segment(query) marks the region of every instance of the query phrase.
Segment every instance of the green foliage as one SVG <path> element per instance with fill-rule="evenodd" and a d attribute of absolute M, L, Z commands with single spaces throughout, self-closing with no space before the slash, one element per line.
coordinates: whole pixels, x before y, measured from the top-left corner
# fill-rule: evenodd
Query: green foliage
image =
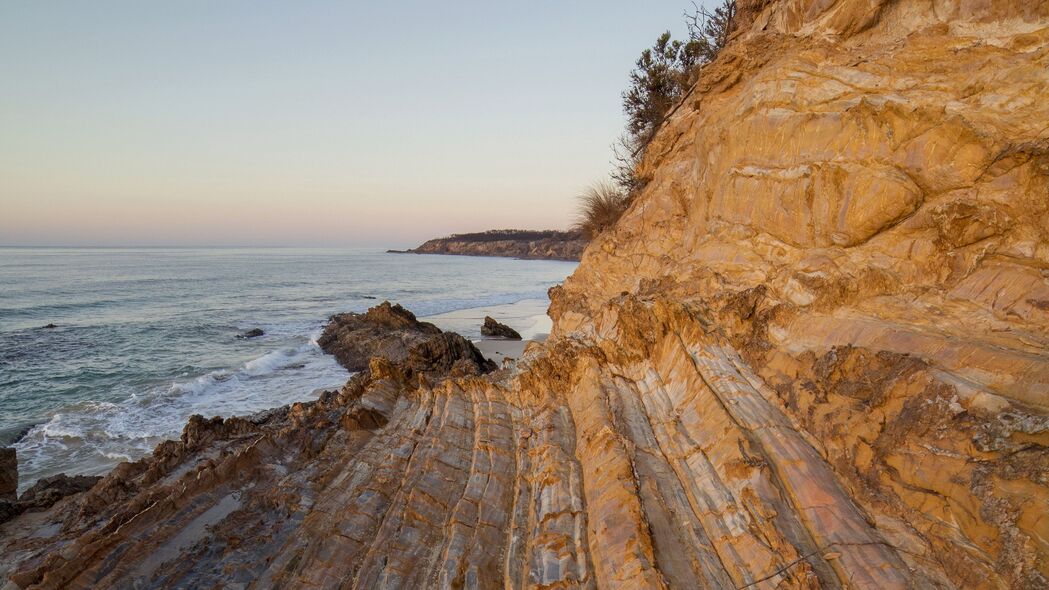
<path fill-rule="evenodd" d="M 623 95 L 623 106 L 627 119 L 627 134 L 639 144 L 646 144 L 654 134 L 664 116 L 688 88 L 690 75 L 697 61 L 699 45 L 691 42 L 686 43 L 672 39 L 668 30 L 660 36 L 652 48 L 644 50 L 636 62 L 635 68 L 630 74 L 630 86 Z"/>
<path fill-rule="evenodd" d="M 689 43 L 695 44 L 695 49 L 697 56 L 697 63 L 704 64 L 714 60 L 720 51 L 728 42 L 730 35 L 734 30 L 733 21 L 736 11 L 736 5 L 734 0 L 722 0 L 721 4 L 712 12 L 693 3 L 693 12 L 685 14 L 689 35 Z"/>
<path fill-rule="evenodd" d="M 605 230 L 613 226 L 629 206 L 632 200 L 631 195 L 611 184 L 602 182 L 592 185 L 579 197 L 580 205 L 579 220 L 573 229 L 582 233 L 587 237 L 592 239 Z"/>
<path fill-rule="evenodd" d="M 685 96 L 698 79 L 702 66 L 714 60 L 728 41 L 732 29 L 735 12 L 735 0 L 722 0 L 721 4 L 712 12 L 693 3 L 694 12 L 685 14 L 689 35 L 688 41 L 673 40 L 669 31 L 659 36 L 652 47 L 643 51 L 630 74 L 630 85 L 622 95 L 624 112 L 627 118 L 626 131 L 614 148 L 616 167 L 612 177 L 620 187 L 628 193 L 634 193 L 643 187 L 644 181 L 636 176 L 636 169 L 644 150 L 655 135 L 667 115 Z"/>

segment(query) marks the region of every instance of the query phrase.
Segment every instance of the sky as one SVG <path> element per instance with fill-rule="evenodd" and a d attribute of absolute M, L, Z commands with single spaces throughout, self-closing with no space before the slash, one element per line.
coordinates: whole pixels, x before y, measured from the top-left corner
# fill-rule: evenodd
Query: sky
<path fill-rule="evenodd" d="M 688 0 L 610 1 L 301 2 L 182 0 L 177 2 L 0 0 L 0 246 L 411 246 L 431 237 L 493 228 L 562 229 L 573 223 L 577 196 L 589 183 L 608 178 L 612 147 L 624 124 L 620 99 L 635 59 L 665 29 L 681 37 Z"/>

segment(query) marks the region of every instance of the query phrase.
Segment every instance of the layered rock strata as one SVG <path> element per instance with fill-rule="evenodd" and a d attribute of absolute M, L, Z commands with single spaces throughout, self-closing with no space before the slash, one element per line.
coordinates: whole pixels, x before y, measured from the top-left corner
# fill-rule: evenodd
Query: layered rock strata
<path fill-rule="evenodd" d="M 589 246 L 576 274 L 551 292 L 554 329 L 547 343 L 531 346 L 513 368 L 489 372 L 462 340 L 402 321 L 394 346 L 374 341 L 375 356 L 341 391 L 254 417 L 190 421 L 180 441 L 165 443 L 148 460 L 124 464 L 84 494 L 65 499 L 30 523 L 22 515 L 1 529 L 7 578 L 17 587 L 672 588 L 1043 588 L 1049 586 L 1049 164 L 1049 22 L 1049 3 L 849 0 L 741 1 L 737 35 L 649 146 L 641 171 L 648 185 L 617 225 Z M 339 357 L 350 366 L 368 352 L 351 346 L 361 329 L 355 317 L 330 337 L 353 352 Z"/>

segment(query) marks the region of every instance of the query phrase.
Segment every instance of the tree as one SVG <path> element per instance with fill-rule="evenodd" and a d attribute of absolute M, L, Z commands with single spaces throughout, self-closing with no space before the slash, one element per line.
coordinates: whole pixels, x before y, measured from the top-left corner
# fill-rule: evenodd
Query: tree
<path fill-rule="evenodd" d="M 732 28 L 736 8 L 734 0 L 723 0 L 713 12 L 693 3 L 694 12 L 685 14 L 689 35 L 688 41 L 673 40 L 669 31 L 662 33 L 652 47 L 643 51 L 630 74 L 630 86 L 622 95 L 624 112 L 627 118 L 626 131 L 613 148 L 616 163 L 613 178 L 629 196 L 643 187 L 644 181 L 637 176 L 636 169 L 645 149 L 672 108 L 681 101 L 695 83 L 703 65 L 713 61 L 728 41 Z"/>
<path fill-rule="evenodd" d="M 736 5 L 734 0 L 722 0 L 722 3 L 711 12 L 693 2 L 693 10 L 691 14 L 685 13 L 686 24 L 688 28 L 690 42 L 696 44 L 700 63 L 704 64 L 714 60 L 725 45 L 734 29 L 733 20 L 736 13 Z"/>
<path fill-rule="evenodd" d="M 697 43 L 672 40 L 668 30 L 660 36 L 652 48 L 643 51 L 630 74 L 630 86 L 623 94 L 623 106 L 627 119 L 627 135 L 634 144 L 634 148 L 645 145 L 649 142 L 665 115 L 688 88 L 689 78 L 698 58 L 700 47 Z"/>

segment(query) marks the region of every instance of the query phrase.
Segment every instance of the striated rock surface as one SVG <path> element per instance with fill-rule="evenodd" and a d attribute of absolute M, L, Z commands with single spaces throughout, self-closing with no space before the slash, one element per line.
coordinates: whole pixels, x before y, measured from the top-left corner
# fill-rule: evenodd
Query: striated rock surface
<path fill-rule="evenodd" d="M 149 459 L 121 465 L 87 492 L 61 501 L 46 513 L 20 516 L 0 528 L 1 569 L 15 587 L 628 588 L 1046 588 L 1049 575 L 1049 100 L 1049 3 L 894 0 L 756 0 L 741 2 L 737 35 L 656 137 L 642 168 L 650 183 L 617 225 L 590 245 L 575 275 L 551 293 L 554 330 L 546 344 L 530 346 L 514 368 L 489 372 L 463 339 L 428 328 L 395 306 L 364 314 L 334 317 L 324 345 L 350 367 L 364 367 L 339 392 L 248 418 L 191 419 L 180 441 L 164 442 Z"/>
<path fill-rule="evenodd" d="M 588 242 L 581 233 L 572 231 L 491 230 L 486 232 L 454 235 L 430 240 L 407 252 L 421 254 L 442 254 L 509 257 L 532 259 L 579 260 Z"/>

